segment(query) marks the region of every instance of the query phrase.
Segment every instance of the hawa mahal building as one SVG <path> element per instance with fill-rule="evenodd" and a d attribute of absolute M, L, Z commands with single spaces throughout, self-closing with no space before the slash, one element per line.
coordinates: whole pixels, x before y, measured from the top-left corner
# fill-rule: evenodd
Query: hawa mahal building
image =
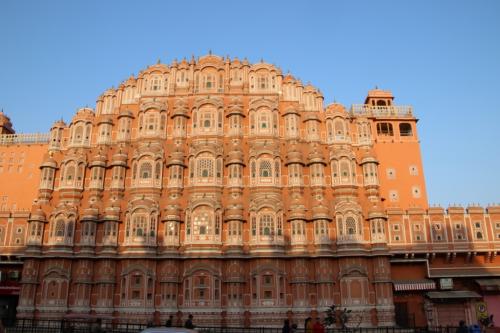
<path fill-rule="evenodd" d="M 461 318 L 474 324 L 486 311 L 500 319 L 500 260 L 496 257 L 500 246 L 500 206 L 428 207 L 416 119 L 411 106 L 396 105 L 391 91 L 371 89 L 363 103 L 348 108 L 337 103 L 324 106 L 322 92 L 269 64 L 207 55 L 200 58 L 151 66 L 99 96 L 95 108 L 80 108 L 69 122 L 56 121 L 47 134 L 16 134 L 7 115 L 0 114 L 0 310 L 4 317 L 15 315 L 19 318 L 61 318 L 68 315 L 91 314 L 113 317 L 117 321 L 165 321 L 171 313 L 179 323 L 193 313 L 197 325 L 228 326 L 278 326 L 286 318 L 301 324 L 307 316 L 321 314 L 332 304 L 352 310 L 350 324 L 362 326 L 456 325 Z"/>

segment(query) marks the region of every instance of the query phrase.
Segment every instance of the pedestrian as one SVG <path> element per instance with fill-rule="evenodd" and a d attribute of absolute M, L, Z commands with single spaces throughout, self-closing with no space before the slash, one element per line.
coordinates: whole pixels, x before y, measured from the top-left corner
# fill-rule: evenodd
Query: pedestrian
<path fill-rule="evenodd" d="M 319 317 L 316 317 L 316 322 L 314 323 L 312 332 L 315 333 L 325 333 L 325 328 L 323 324 L 321 322 Z"/>
<path fill-rule="evenodd" d="M 193 315 L 191 314 L 189 314 L 188 318 L 185 323 L 184 327 L 190 329 L 194 329 L 195 327 L 193 323 Z"/>
<path fill-rule="evenodd" d="M 173 321 L 173 315 L 170 315 L 168 320 L 166 322 L 165 326 L 168 327 L 172 327 Z"/>
<path fill-rule="evenodd" d="M 283 328 L 282 329 L 282 333 L 291 333 L 291 329 L 289 319 L 285 319 L 284 322 Z"/>
<path fill-rule="evenodd" d="M 460 320 L 459 325 L 456 331 L 456 333 L 468 333 L 468 329 L 466 325 L 465 326 L 465 322 L 464 320 Z"/>
<path fill-rule="evenodd" d="M 304 327 L 305 333 L 312 333 L 313 331 L 313 326 L 312 319 L 311 317 L 307 317 L 305 320 Z"/>
<path fill-rule="evenodd" d="M 102 333 L 104 332 L 102 328 L 102 319 L 100 318 L 98 318 L 97 321 L 92 324 L 91 329 L 91 333 Z"/>

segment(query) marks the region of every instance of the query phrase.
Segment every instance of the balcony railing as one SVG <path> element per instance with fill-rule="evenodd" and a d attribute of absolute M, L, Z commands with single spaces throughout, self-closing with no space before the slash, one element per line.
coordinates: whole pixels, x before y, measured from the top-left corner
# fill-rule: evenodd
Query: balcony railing
<path fill-rule="evenodd" d="M 374 106 L 362 104 L 354 104 L 351 108 L 351 113 L 355 115 L 361 115 L 379 117 L 413 117 L 413 110 L 412 106 L 406 106 L 402 105 L 394 106 Z"/>
<path fill-rule="evenodd" d="M 49 142 L 50 137 L 50 133 L 27 133 L 25 134 L 4 134 L 0 135 L 0 145 L 26 144 L 44 144 Z"/>

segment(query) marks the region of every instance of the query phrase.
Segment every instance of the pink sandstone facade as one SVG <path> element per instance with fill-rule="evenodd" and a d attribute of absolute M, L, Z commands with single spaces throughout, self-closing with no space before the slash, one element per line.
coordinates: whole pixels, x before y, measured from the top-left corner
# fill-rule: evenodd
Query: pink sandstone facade
<path fill-rule="evenodd" d="M 417 129 L 412 107 L 396 105 L 390 91 L 371 90 L 363 103 L 348 109 L 336 103 L 324 106 L 321 92 L 270 65 L 208 55 L 195 60 L 153 65 L 98 97 L 95 109 L 80 108 L 69 123 L 56 121 L 48 134 L 16 135 L 7 116 L 0 114 L 0 241 L 1 261 L 0 304 L 17 304 L 18 318 L 61 318 L 68 314 L 106 314 L 120 321 L 164 321 L 171 313 L 181 322 L 192 312 L 198 325 L 235 326 L 277 326 L 287 317 L 300 324 L 306 316 L 320 314 L 331 304 L 352 310 L 352 323 L 359 326 L 428 325 L 456 324 L 460 318 L 472 323 L 478 320 L 476 306 L 482 302 L 498 304 L 498 287 L 493 277 L 500 275 L 500 262 L 496 255 L 500 244 L 500 207 L 428 207 Z"/>

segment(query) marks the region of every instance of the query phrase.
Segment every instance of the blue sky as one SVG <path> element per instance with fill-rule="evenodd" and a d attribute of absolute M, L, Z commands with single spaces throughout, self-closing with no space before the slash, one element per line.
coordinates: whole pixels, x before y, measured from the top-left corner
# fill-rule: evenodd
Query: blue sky
<path fill-rule="evenodd" d="M 429 200 L 440 205 L 500 202 L 500 130 L 500 39 L 500 1 L 193 1 L 36 1 L 2 0 L 0 4 L 0 107 L 11 117 L 17 132 L 46 132 L 55 119 L 70 119 L 76 108 L 87 105 L 92 106 L 100 93 L 161 58 L 164 63 L 185 57 L 204 55 L 211 49 L 215 54 L 246 57 L 253 62 L 263 59 L 320 88 L 327 104 L 335 99 L 348 106 L 363 101 L 367 91 L 375 86 L 393 91 L 397 104 L 412 104 L 419 119 L 419 128 Z"/>

